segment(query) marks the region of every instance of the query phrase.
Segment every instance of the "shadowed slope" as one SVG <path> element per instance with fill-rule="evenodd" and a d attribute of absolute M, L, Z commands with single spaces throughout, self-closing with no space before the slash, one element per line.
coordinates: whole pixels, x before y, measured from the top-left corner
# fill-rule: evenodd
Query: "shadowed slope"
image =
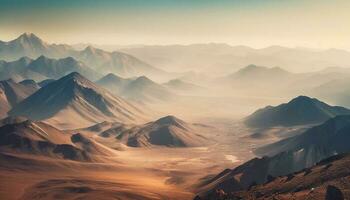
<path fill-rule="evenodd" d="M 333 156 L 322 161 L 313 167 L 305 169 L 295 173 L 277 177 L 270 177 L 267 183 L 254 185 L 248 189 L 236 190 L 235 192 L 231 192 L 224 187 L 219 187 L 216 191 L 212 191 L 206 195 L 199 197 L 197 196 L 196 200 L 207 200 L 228 199 L 237 200 L 241 199 L 250 200 L 272 200 L 279 199 L 284 200 L 291 199 L 300 200 L 311 199 L 342 200 L 350 197 L 350 193 L 348 189 L 350 186 L 350 172 L 348 166 L 350 163 L 350 155 L 348 154 L 339 155 Z"/>
<path fill-rule="evenodd" d="M 107 137 L 111 135 L 115 135 L 118 140 L 127 145 L 133 147 L 163 146 L 172 147 L 185 147 L 202 146 L 208 142 L 205 138 L 197 133 L 190 125 L 183 121 L 173 116 L 167 116 L 154 121 L 143 125 L 130 128 L 123 126 L 119 126 L 106 131 L 100 134 L 103 136 Z"/>
<path fill-rule="evenodd" d="M 207 193 L 203 196 L 214 194 L 216 189 L 221 189 L 227 192 L 233 192 L 247 189 L 253 185 L 266 183 L 268 181 L 273 177 L 282 176 L 311 167 L 322 160 L 337 154 L 348 153 L 350 152 L 350 148 L 348 144 L 350 137 L 350 116 L 338 116 L 327 121 L 321 125 L 313 127 L 301 134 L 275 143 L 259 149 L 256 151 L 261 155 L 269 155 L 270 157 L 255 158 L 245 163 L 234 169 L 220 175 L 218 178 L 208 181 L 203 188 L 204 193 Z"/>
<path fill-rule="evenodd" d="M 275 107 L 271 106 L 266 107 L 258 110 L 251 115 L 246 118 L 245 122 L 248 126 L 255 127 L 262 127 L 260 128 L 275 126 L 284 126 L 303 125 L 310 124 L 321 123 L 329 119 L 338 115 L 350 114 L 350 110 L 343 107 L 335 106 L 331 106 L 314 98 L 312 98 L 305 96 L 300 96 L 293 99 L 289 102 Z"/>
<path fill-rule="evenodd" d="M 57 125 L 67 126 L 73 128 L 85 127 L 103 121 L 117 121 L 127 123 L 132 123 L 144 120 L 144 114 L 136 107 L 122 99 L 111 94 L 105 90 L 98 87 L 93 83 L 86 79 L 78 73 L 72 73 L 64 77 L 43 87 L 24 101 L 19 104 L 10 111 L 9 114 L 15 116 L 25 116 L 31 119 L 38 120 L 47 120 Z M 75 119 L 73 123 L 71 119 Z"/>

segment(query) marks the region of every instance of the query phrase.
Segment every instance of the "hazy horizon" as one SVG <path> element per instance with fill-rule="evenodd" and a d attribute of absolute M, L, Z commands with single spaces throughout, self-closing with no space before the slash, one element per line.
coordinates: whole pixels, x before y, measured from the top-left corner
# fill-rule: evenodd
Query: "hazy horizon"
<path fill-rule="evenodd" d="M 350 5 L 349 1 L 339 0 L 330 2 L 313 0 L 307 1 L 275 1 L 271 0 L 265 1 L 243 1 L 239 0 L 231 1 L 222 0 L 217 2 L 207 1 L 162 1 L 154 0 L 145 2 L 136 0 L 130 1 L 105 1 L 101 2 L 87 1 L 77 1 L 73 3 L 66 1 L 48 3 L 44 1 L 15 1 L 1 0 L 0 24 L 3 28 L 1 39 L 10 40 L 24 32 L 32 32 L 51 43 L 61 43 L 70 44 L 89 43 L 99 45 L 133 45 L 137 44 L 152 45 L 164 45 L 177 44 L 184 45 L 200 43 L 223 43 L 235 46 L 240 45 L 249 46 L 253 48 L 262 48 L 275 45 L 280 46 L 325 49 L 333 48 L 350 50 L 350 43 L 347 39 L 350 32 L 350 22 L 347 20 L 350 16 L 347 11 Z"/>
<path fill-rule="evenodd" d="M 158 46 L 162 47 L 171 46 L 182 46 L 205 45 L 226 45 L 232 47 L 244 47 L 256 50 L 260 50 L 269 48 L 274 47 L 279 47 L 293 49 L 299 49 L 318 52 L 316 51 L 336 50 L 342 50 L 350 52 L 350 49 L 336 48 L 335 47 L 321 48 L 302 46 L 293 46 L 273 44 L 265 46 L 257 47 L 247 45 L 243 44 L 232 44 L 221 42 L 211 42 L 185 43 L 166 43 L 162 44 L 154 43 L 150 44 L 144 43 L 129 43 L 125 44 L 111 43 L 94 43 L 86 42 L 72 43 L 58 42 L 47 40 L 40 35 L 36 33 L 32 32 L 22 32 L 12 38 L 4 40 L 0 40 L 4 42 L 9 42 L 16 39 L 20 36 L 24 34 L 33 34 L 41 39 L 45 42 L 49 44 L 58 44 L 69 45 L 73 47 L 78 49 L 85 48 L 89 46 L 93 46 L 95 48 L 99 48 L 108 51 L 112 51 L 124 48 L 134 48 L 146 46 L 152 47 L 153 46 Z"/>

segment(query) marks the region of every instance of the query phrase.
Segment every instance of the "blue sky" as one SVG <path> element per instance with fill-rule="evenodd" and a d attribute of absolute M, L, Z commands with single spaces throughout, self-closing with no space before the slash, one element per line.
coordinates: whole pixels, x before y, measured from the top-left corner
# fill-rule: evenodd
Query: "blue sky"
<path fill-rule="evenodd" d="M 0 0 L 0 25 L 2 29 L 0 36 L 2 40 L 9 40 L 24 32 L 33 32 L 51 42 L 76 43 L 123 44 L 170 44 L 177 43 L 182 44 L 216 42 L 226 43 L 236 45 L 247 45 L 255 47 L 262 47 L 271 45 L 302 46 L 321 48 L 328 48 L 332 47 L 350 49 L 350 43 L 348 36 L 350 32 L 350 13 L 350 1 L 340 0 L 327 1 L 323 0 L 192 0 L 128 0 L 124 1 L 116 0 L 97 1 L 93 0 L 77 0 L 73 1 L 65 0 L 56 1 L 40 0 L 33 1 L 27 0 Z"/>

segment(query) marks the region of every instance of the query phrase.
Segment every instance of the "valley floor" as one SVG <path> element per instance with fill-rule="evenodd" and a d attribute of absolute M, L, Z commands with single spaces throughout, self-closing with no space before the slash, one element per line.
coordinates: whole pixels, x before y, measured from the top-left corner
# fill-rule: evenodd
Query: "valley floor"
<path fill-rule="evenodd" d="M 253 157 L 251 150 L 256 146 L 274 139 L 256 140 L 243 137 L 250 132 L 239 122 L 232 123 L 232 120 L 209 119 L 205 122 L 207 126 L 201 134 L 216 142 L 204 147 L 182 148 L 167 148 L 163 147 L 145 148 L 126 148 L 121 151 L 115 150 L 115 157 L 109 157 L 99 162 L 90 163 L 51 158 L 37 155 L 30 155 L 14 152 L 2 152 L 0 166 L 0 199 L 123 199 L 192 199 L 197 189 L 196 185 L 209 178 L 208 174 L 214 175 L 226 168 L 231 168 Z M 215 121 L 216 127 L 212 126 Z"/>

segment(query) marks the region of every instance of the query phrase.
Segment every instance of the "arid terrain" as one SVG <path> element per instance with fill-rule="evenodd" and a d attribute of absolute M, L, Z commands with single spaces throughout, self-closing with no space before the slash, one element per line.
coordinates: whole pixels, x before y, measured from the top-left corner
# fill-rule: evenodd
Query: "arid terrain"
<path fill-rule="evenodd" d="M 350 198 L 350 46 L 349 1 L 342 0 L 324 1 L 225 0 L 213 1 L 184 0 L 172 1 L 147 0 L 87 1 L 0 0 L 0 200 L 235 200 L 345 200 Z"/>

